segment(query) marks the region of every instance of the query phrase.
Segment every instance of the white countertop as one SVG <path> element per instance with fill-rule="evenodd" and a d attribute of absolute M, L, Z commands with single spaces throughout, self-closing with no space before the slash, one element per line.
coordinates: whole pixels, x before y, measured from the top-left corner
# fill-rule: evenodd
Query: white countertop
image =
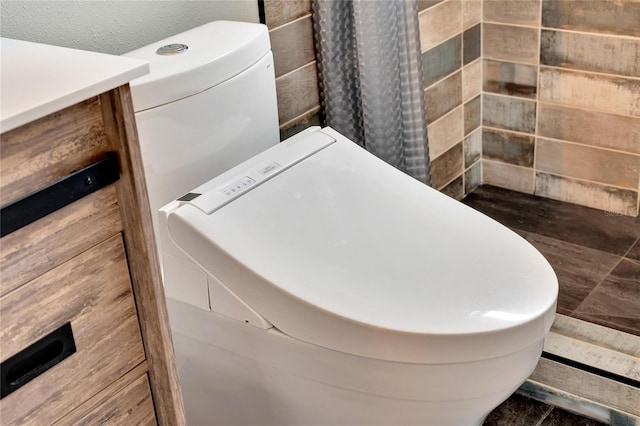
<path fill-rule="evenodd" d="M 0 38 L 0 133 L 8 131 L 62 109 L 122 85 L 149 72 L 149 66 L 147 62 L 137 59 L 10 39 Z"/>

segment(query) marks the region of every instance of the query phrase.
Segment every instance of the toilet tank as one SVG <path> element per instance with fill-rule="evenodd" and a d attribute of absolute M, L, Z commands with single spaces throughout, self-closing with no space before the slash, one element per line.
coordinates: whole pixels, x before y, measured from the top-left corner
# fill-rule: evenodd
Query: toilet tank
<path fill-rule="evenodd" d="M 215 21 L 130 52 L 123 55 L 148 60 L 151 73 L 130 83 L 156 239 L 159 244 L 157 211 L 161 207 L 221 173 L 279 142 L 278 118 L 273 60 L 267 28 L 260 24 L 224 21 Z"/>

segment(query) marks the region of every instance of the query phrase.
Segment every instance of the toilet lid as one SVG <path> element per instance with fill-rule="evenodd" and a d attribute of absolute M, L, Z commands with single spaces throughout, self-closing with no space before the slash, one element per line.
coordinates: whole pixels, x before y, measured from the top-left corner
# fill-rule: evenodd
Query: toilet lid
<path fill-rule="evenodd" d="M 330 129 L 323 129 L 332 141 L 319 149 L 301 138 L 296 147 L 310 146 L 311 153 L 227 203 L 208 209 L 189 201 L 168 217 L 171 236 L 191 257 L 283 333 L 307 342 L 361 356 L 407 362 L 462 362 L 503 356 L 540 342 L 553 320 L 558 289 L 557 280 L 548 262 L 524 239 L 493 220 L 403 174 Z M 282 165 L 280 154 L 286 147 L 285 142 L 253 158 L 251 164 Z M 243 176 L 241 165 L 206 185 L 219 193 L 229 190 L 230 175 Z"/>

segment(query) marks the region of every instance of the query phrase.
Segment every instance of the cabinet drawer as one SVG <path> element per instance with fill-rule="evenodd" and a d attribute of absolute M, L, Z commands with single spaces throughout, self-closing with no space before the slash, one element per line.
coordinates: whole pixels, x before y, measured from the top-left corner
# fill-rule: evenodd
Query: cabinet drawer
<path fill-rule="evenodd" d="M 10 131 L 2 134 L 2 149 L 0 153 L 0 205 L 5 205 L 41 188 L 104 157 L 107 151 L 107 141 L 100 102 L 97 97 L 80 103 Z"/>
<path fill-rule="evenodd" d="M 100 425 L 128 425 L 132 426 L 151 425 L 156 425 L 157 423 L 147 375 L 145 374 L 93 409 L 83 416 L 78 420 L 66 417 L 56 424 L 56 426 L 63 426 L 72 425 L 76 426 L 83 425 L 89 426 Z"/>
<path fill-rule="evenodd" d="M 3 325 L 0 329 L 1 360 L 4 361 L 70 321 L 75 340 L 76 352 L 22 387 L 0 400 L 0 415 L 3 425 L 18 424 L 44 425 L 54 422 L 144 360 L 144 352 L 121 234 L 116 235 L 41 276 L 0 298 L 0 315 Z"/>
<path fill-rule="evenodd" d="M 110 185 L 3 237 L 0 246 L 0 269 L 2 273 L 0 284 L 0 297 L 35 278 L 67 261 L 77 255 L 121 231 L 122 227 L 116 193 L 114 185 Z"/>

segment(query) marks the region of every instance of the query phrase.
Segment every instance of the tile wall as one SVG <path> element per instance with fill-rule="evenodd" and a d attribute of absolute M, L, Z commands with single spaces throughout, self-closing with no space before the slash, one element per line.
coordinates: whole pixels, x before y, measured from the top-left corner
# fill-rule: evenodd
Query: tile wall
<path fill-rule="evenodd" d="M 432 186 L 459 200 L 481 184 L 481 73 L 482 69 L 481 50 L 481 3 L 477 0 L 418 0 L 422 59 L 425 89 L 426 116 L 428 125 Z"/>
<path fill-rule="evenodd" d="M 319 125 L 319 113 L 320 109 L 314 48 L 310 0 L 264 0 L 265 18 L 269 31 L 274 59 L 281 139 L 284 139 L 310 126 Z"/>
<path fill-rule="evenodd" d="M 482 57 L 483 88 L 482 105 L 482 183 L 628 215 L 638 215 L 638 192 L 640 188 L 640 3 L 636 0 L 483 0 Z"/>

